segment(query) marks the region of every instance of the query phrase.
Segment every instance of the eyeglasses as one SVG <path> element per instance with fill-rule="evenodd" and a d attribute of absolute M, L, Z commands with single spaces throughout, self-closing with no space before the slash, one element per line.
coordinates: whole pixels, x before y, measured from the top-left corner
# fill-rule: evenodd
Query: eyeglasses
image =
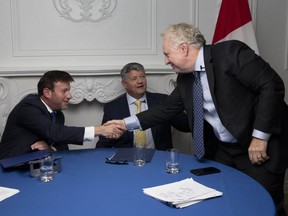
<path fill-rule="evenodd" d="M 128 165 L 128 160 L 112 160 L 108 158 L 107 157 L 105 163 L 117 165 Z"/>

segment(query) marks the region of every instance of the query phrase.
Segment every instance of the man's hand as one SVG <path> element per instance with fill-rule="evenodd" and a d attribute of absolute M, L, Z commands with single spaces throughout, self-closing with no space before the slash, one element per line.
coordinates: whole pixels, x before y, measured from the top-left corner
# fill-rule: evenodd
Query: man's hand
<path fill-rule="evenodd" d="M 265 162 L 269 159 L 269 157 L 266 152 L 267 150 L 268 141 L 262 140 L 257 138 L 253 138 L 250 145 L 248 150 L 249 158 L 252 163 L 252 164 L 259 165 L 263 164 Z"/>
<path fill-rule="evenodd" d="M 124 131 L 120 129 L 122 128 L 120 127 L 114 123 L 109 123 L 111 124 L 104 124 L 100 126 L 95 127 L 95 135 L 97 136 L 101 135 L 107 138 L 117 139 L 122 135 Z"/>
<path fill-rule="evenodd" d="M 45 141 L 39 141 L 35 142 L 35 143 L 31 145 L 31 149 L 34 150 L 46 150 L 50 152 L 54 151 L 53 150 Z"/>
<path fill-rule="evenodd" d="M 111 120 L 109 121 L 105 122 L 107 123 L 102 124 L 106 126 L 112 124 L 116 125 L 119 130 L 125 131 L 127 130 L 124 120 Z"/>

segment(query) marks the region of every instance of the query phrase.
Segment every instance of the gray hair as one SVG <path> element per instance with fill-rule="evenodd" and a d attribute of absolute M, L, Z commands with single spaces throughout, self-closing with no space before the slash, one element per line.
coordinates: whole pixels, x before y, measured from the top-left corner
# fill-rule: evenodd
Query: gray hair
<path fill-rule="evenodd" d="M 122 69 L 120 73 L 121 75 L 122 80 L 125 80 L 127 78 L 127 74 L 131 71 L 133 70 L 140 71 L 144 72 L 145 74 L 145 70 L 143 65 L 139 63 L 135 62 L 131 62 L 131 63 L 126 64 Z"/>
<path fill-rule="evenodd" d="M 161 32 L 161 37 L 167 37 L 169 38 L 171 43 L 176 47 L 183 43 L 187 43 L 190 46 L 194 46 L 197 48 L 201 48 L 206 42 L 206 41 L 203 35 L 199 30 L 199 29 L 195 27 L 192 25 L 185 23 L 180 23 L 178 24 L 170 25 L 162 34 Z"/>

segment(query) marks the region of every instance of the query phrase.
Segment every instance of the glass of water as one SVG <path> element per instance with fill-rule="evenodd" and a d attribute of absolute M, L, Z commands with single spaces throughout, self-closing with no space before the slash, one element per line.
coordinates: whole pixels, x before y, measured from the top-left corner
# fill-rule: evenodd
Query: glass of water
<path fill-rule="evenodd" d="M 168 149 L 166 152 L 166 172 L 171 174 L 175 174 L 179 172 L 179 153 L 178 149 Z"/>
<path fill-rule="evenodd" d="M 139 166 L 140 166 L 140 167 L 145 165 L 146 163 L 145 147 L 142 146 L 137 144 L 134 144 L 133 150 L 134 158 L 134 165 Z"/>
<path fill-rule="evenodd" d="M 51 156 L 48 156 L 46 157 L 42 159 L 41 158 L 40 167 L 40 180 L 43 182 L 49 182 L 53 180 L 54 171 L 53 170 L 53 160 Z"/>

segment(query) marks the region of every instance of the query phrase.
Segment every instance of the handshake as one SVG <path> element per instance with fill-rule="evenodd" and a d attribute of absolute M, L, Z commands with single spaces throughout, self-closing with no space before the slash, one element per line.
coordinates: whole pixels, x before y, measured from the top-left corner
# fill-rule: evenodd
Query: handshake
<path fill-rule="evenodd" d="M 100 126 L 95 127 L 95 136 L 99 136 L 99 135 L 103 136 L 107 138 L 113 139 L 117 139 L 122 136 L 122 135 L 127 129 L 124 120 L 111 120 L 107 122 Z"/>
<path fill-rule="evenodd" d="M 94 136 L 98 136 L 100 135 L 110 139 L 117 139 L 122 136 L 122 135 L 127 129 L 124 120 L 111 120 L 100 126 L 95 126 L 94 129 Z M 32 144 L 31 147 L 32 150 L 46 150 L 50 152 L 52 152 L 56 149 L 52 149 L 45 141 L 42 140 L 39 140 Z"/>

